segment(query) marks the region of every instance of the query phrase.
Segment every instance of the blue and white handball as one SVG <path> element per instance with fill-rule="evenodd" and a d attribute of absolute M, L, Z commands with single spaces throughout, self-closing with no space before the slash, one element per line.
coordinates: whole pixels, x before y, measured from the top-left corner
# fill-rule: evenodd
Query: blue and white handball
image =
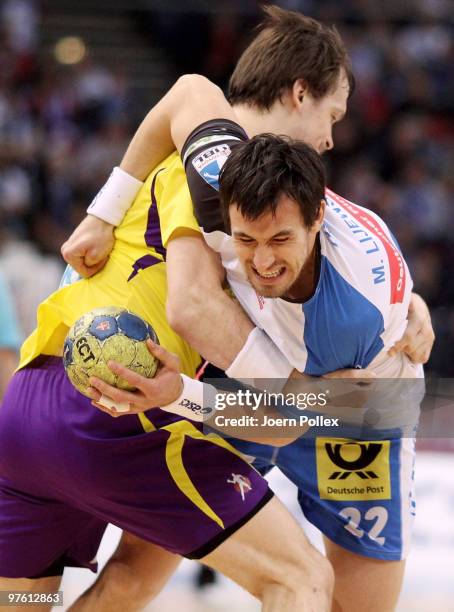
<path fill-rule="evenodd" d="M 126 390 L 135 390 L 129 383 L 119 377 L 108 368 L 107 364 L 111 359 L 117 362 L 145 377 L 151 378 L 155 375 L 159 362 L 149 351 L 146 345 L 146 340 L 150 339 L 159 344 L 156 333 L 151 326 L 139 316 L 123 308 L 113 306 L 95 309 L 79 318 L 69 330 L 64 346 L 63 361 L 66 372 L 73 385 L 83 394 L 88 396 L 87 392 L 89 376 L 95 376 L 116 387 Z"/>

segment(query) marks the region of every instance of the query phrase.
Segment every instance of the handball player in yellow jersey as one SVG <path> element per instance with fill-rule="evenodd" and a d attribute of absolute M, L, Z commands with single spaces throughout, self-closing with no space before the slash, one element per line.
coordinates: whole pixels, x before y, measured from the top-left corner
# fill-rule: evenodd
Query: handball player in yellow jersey
<path fill-rule="evenodd" d="M 232 78 L 230 91 L 237 120 L 244 125 L 250 135 L 265 131 L 284 133 L 301 138 L 312 144 L 320 153 L 332 147 L 332 124 L 343 117 L 349 92 L 348 61 L 337 46 L 339 65 L 344 67 L 344 73 L 338 68 L 332 83 L 321 95 L 317 87 L 317 77 L 307 64 L 314 60 L 308 49 L 317 36 L 326 38 L 332 46 L 333 39 L 322 26 L 311 23 L 312 33 L 304 17 L 275 9 L 265 30 L 244 53 Z M 184 230 L 169 243 L 167 253 L 169 298 L 167 308 L 172 325 L 209 360 L 225 369 L 229 367 L 255 329 L 236 305 L 222 292 L 218 272 L 203 242 L 197 234 L 197 225 L 181 219 Z M 165 99 L 149 115 L 139 130 L 121 165 L 125 171 L 142 180 L 160 157 L 163 144 L 171 150 L 173 143 L 169 142 L 166 125 L 162 118 L 180 112 L 183 131 L 173 126 L 173 139 L 182 146 L 195 109 L 206 109 L 202 120 L 229 118 L 229 111 L 220 93 L 205 87 L 204 79 L 183 80 L 176 85 L 181 89 L 173 108 L 169 97 Z M 330 543 L 329 556 L 341 578 L 336 583 L 335 600 L 345 609 L 392 609 L 399 593 L 403 563 L 382 562 L 357 556 Z M 111 236 L 111 228 L 89 217 L 75 233 L 63 250 L 67 260 L 84 273 L 90 273 L 90 265 L 95 271 L 108 250 L 98 250 L 90 234 Z M 426 306 L 419 297 L 413 296 L 410 322 L 405 335 L 393 350 L 407 350 L 415 361 L 426 361 L 434 338 Z M 291 45 L 285 37 L 304 25 L 306 29 L 301 35 L 301 46 L 295 36 Z M 271 376 L 279 376 L 280 368 L 275 352 L 269 367 Z M 256 362 L 263 361 L 267 351 L 255 350 Z M 363 577 L 359 594 L 357 577 L 361 567 Z M 255 360 L 246 358 L 241 365 L 247 369 Z M 207 111 L 210 94 L 213 104 L 211 116 Z M 157 157 L 153 157 L 153 143 L 159 144 Z M 298 53 L 304 46 L 306 52 L 305 59 Z M 139 401 L 147 402 L 146 394 Z M 263 371 L 254 376 L 264 376 Z"/>
<path fill-rule="evenodd" d="M 39 324 L 38 331 L 25 345 L 22 357 L 22 366 L 27 366 L 30 370 L 30 364 L 43 367 L 35 357 L 41 353 L 48 355 L 57 355 L 68 326 L 80 314 L 96 306 L 108 305 L 103 298 L 116 298 L 111 303 L 128 306 L 152 322 L 164 346 L 181 355 L 183 370 L 189 375 L 193 374 L 197 359 L 196 353 L 187 346 L 181 344 L 181 340 L 167 333 L 164 312 L 165 293 L 163 283 L 163 251 L 169 238 L 175 239 L 168 243 L 167 261 L 178 255 L 176 250 L 171 254 L 171 244 L 186 242 L 186 247 L 194 241 L 194 237 L 190 232 L 179 240 L 175 240 L 178 236 L 176 229 L 182 222 L 178 219 L 173 231 L 169 229 L 170 234 L 159 239 L 154 232 L 144 232 L 144 223 L 139 233 L 136 224 L 140 208 L 140 201 L 142 196 L 146 199 L 155 196 L 157 204 L 154 210 L 159 209 L 159 200 L 162 202 L 171 201 L 173 197 L 182 197 L 181 192 L 166 192 L 165 176 L 163 170 L 159 176 L 155 173 L 150 176 L 136 202 L 136 217 L 134 217 L 134 206 L 128 213 L 120 228 L 116 231 L 116 236 L 119 241 L 112 254 L 107 271 L 103 270 L 96 278 L 101 280 L 83 281 L 63 289 L 58 299 L 51 298 L 42 305 L 39 315 Z M 150 568 L 150 561 L 161 560 L 162 577 L 172 569 L 177 561 L 171 559 L 157 547 L 137 545 L 134 540 L 130 540 L 130 545 L 122 549 L 101 581 L 100 586 L 91 593 L 92 597 L 80 602 L 80 607 L 74 609 L 83 609 L 84 605 L 90 606 L 103 588 L 107 592 L 111 588 L 111 596 L 115 591 L 115 576 L 120 577 L 122 587 L 126 590 L 140 587 L 141 593 L 135 597 L 134 604 L 138 606 L 152 594 L 153 590 L 146 590 L 151 581 L 147 581 L 147 570 L 153 573 L 154 582 L 152 588 L 155 592 L 161 586 L 156 565 Z M 244 329 L 249 333 L 251 327 L 246 318 L 241 316 L 233 305 L 228 305 L 229 312 L 234 313 L 238 336 L 233 338 L 228 347 L 222 346 L 216 350 L 232 351 L 240 350 L 244 341 Z M 219 275 L 214 274 L 211 256 L 199 239 L 195 238 L 197 242 L 195 250 L 198 254 L 198 269 L 194 271 L 199 275 L 203 268 L 207 283 L 214 280 L 219 284 Z M 305 553 L 300 546 L 290 561 L 291 571 L 288 563 L 282 566 L 290 582 L 295 576 L 297 584 L 299 576 L 294 574 L 301 566 Z M 119 423 L 131 418 L 135 418 L 135 427 L 139 423 L 143 430 L 148 428 L 161 427 L 162 423 L 167 423 L 167 415 L 160 415 L 163 421 L 153 424 L 153 419 L 149 417 L 139 419 L 130 415 L 112 421 Z M 329 575 L 329 569 L 320 557 L 310 558 L 309 554 L 308 565 L 315 564 L 317 573 Z M 282 533 L 285 542 L 293 542 L 289 549 L 285 551 L 286 555 L 292 555 L 292 544 L 301 545 L 302 540 L 294 535 Z M 148 307 L 152 300 L 156 305 L 156 320 L 150 320 Z M 165 167 L 169 170 L 175 169 L 182 170 L 180 164 L 173 160 L 167 160 Z M 184 305 L 187 296 L 189 305 L 195 293 L 185 295 L 178 295 L 179 306 Z M 227 367 L 233 358 L 225 355 L 217 361 L 223 367 Z M 80 251 L 77 255 L 80 264 L 94 262 L 88 258 L 85 262 L 86 252 Z M 54 574 L 48 574 L 41 579 L 50 581 L 49 585 L 55 585 L 55 580 L 46 577 Z M 225 318 L 225 332 L 230 334 L 229 319 Z M 185 247 L 186 264 L 191 258 L 190 251 Z M 132 287 L 136 288 L 132 290 L 134 299 L 127 298 L 128 290 Z M 62 557 L 59 561 L 58 569 L 68 560 Z M 119 424 L 117 432 L 123 436 L 123 425 Z M 175 305 L 170 310 L 171 317 L 175 318 Z M 191 306 L 185 314 L 180 312 L 180 316 L 191 314 Z M 141 284 L 143 278 L 148 278 L 150 282 L 144 282 L 143 289 Z M 105 609 L 100 599 L 98 610 Z M 193 332 L 189 326 L 185 332 L 189 335 Z M 81 294 L 76 289 L 77 285 L 83 287 Z M 101 267 L 96 260 L 96 264 L 92 271 Z M 175 293 L 179 286 L 169 287 Z M 31 583 L 27 582 L 23 588 L 29 589 Z M 54 367 L 51 360 L 45 367 Z M 245 585 L 253 590 L 252 582 Z M 159 214 L 167 215 L 161 207 Z M 140 242 L 135 243 L 133 238 L 140 238 Z M 103 265 L 104 254 L 99 257 Z M 281 563 L 276 556 L 275 565 Z M 13 588 L 7 583 L 3 588 Z M 182 180 L 176 175 L 176 183 Z M 110 228 L 106 226 L 105 230 L 109 234 Z M 116 271 L 110 268 L 111 264 L 115 266 Z M 206 351 L 200 347 L 203 353 L 209 355 Z M 238 565 L 238 572 L 244 572 Z M 185 268 L 180 265 L 180 273 Z M 329 576 L 324 584 L 329 584 Z M 167 227 L 172 228 L 172 221 Z M 130 245 L 134 246 L 129 253 Z M 314 581 L 312 574 L 309 580 Z M 169 426 L 175 421 L 170 420 Z M 194 233 L 199 231 L 194 227 Z M 220 334 L 224 329 L 218 329 Z M 216 356 L 211 359 L 216 362 Z M 192 431 L 189 425 L 182 426 L 187 427 Z M 146 228 L 150 229 L 147 221 Z M 52 567 L 49 571 L 56 571 Z M 168 217 L 171 219 L 171 210 Z M 155 180 L 153 193 L 153 180 Z M 134 429 L 134 435 L 138 432 Z M 282 607 L 274 609 L 286 609 Z M 297 609 L 305 609 L 301 606 Z M 136 567 L 138 572 L 134 573 Z M 87 298 L 92 293 L 91 297 Z"/>

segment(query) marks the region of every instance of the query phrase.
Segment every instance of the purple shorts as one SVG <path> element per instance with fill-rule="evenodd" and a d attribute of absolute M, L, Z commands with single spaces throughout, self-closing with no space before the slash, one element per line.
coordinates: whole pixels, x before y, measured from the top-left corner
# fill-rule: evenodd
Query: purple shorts
<path fill-rule="evenodd" d="M 213 550 L 257 513 L 273 497 L 266 481 L 220 438 L 204 435 L 195 424 L 169 415 L 156 408 L 146 412 L 150 431 L 146 432 L 137 415 L 128 415 L 115 419 L 93 407 L 90 401 L 75 390 L 67 378 L 59 358 L 41 356 L 28 367 L 16 373 L 9 386 L 0 411 L 0 576 L 14 578 L 59 575 L 65 566 L 85 567 L 96 570 L 95 556 L 107 523 L 112 523 L 125 530 L 172 552 L 191 558 L 201 558 Z"/>

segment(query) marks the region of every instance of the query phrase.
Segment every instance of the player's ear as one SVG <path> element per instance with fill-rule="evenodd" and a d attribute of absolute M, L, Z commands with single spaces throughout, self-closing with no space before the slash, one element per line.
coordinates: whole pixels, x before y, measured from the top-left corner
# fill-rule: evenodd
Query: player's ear
<path fill-rule="evenodd" d="M 326 206 L 326 202 L 323 198 L 320 202 L 320 205 L 318 213 L 313 227 L 318 231 L 320 230 L 324 219 Z"/>
<path fill-rule="evenodd" d="M 303 79 L 297 79 L 294 83 L 292 89 L 292 101 L 295 108 L 300 109 L 304 101 L 304 98 L 308 91 L 306 83 Z"/>

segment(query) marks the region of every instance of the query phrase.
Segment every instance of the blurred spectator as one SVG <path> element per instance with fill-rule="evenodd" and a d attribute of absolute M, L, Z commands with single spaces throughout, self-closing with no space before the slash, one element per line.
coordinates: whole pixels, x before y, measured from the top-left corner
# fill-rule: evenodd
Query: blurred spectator
<path fill-rule="evenodd" d="M 21 339 L 15 313 L 14 303 L 10 295 L 9 289 L 3 276 L 0 273 L 0 401 L 1 401 L 9 379 L 17 365 L 18 359 L 18 350 L 20 345 Z"/>
<path fill-rule="evenodd" d="M 36 46 L 37 38 L 37 14 L 34 0 L 6 0 L 1 7 L 1 18 L 2 22 L 8 42 L 15 51 L 20 53 L 30 51 Z"/>
<path fill-rule="evenodd" d="M 7 242 L 0 251 L 0 273 L 8 284 L 11 298 L 14 302 L 15 315 L 25 338 L 36 328 L 36 311 L 39 304 L 51 293 L 57 289 L 64 270 L 63 262 L 52 256 L 42 255 L 33 243 L 14 239 Z"/>

